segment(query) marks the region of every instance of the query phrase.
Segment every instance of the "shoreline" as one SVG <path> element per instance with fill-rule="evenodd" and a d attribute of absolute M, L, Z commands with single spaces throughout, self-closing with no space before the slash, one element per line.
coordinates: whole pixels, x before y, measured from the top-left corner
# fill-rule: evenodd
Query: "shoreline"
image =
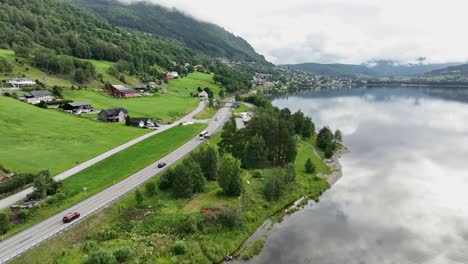
<path fill-rule="evenodd" d="M 236 264 L 247 263 L 250 259 L 245 260 L 241 259 L 242 253 L 247 249 L 252 246 L 253 243 L 259 240 L 266 240 L 271 233 L 271 231 L 274 225 L 282 222 L 285 216 L 291 214 L 304 208 L 311 199 L 304 196 L 302 196 L 293 202 L 288 204 L 282 209 L 271 216 L 258 227 L 254 233 L 248 238 L 230 255 L 225 257 L 225 259 L 219 263 L 226 264 Z M 339 181 L 343 175 L 342 166 L 340 160 L 343 155 L 351 152 L 344 146 L 340 144 L 340 149 L 333 155 L 331 159 L 324 159 L 324 161 L 333 171 L 329 174 L 317 174 L 317 176 L 326 180 L 330 186 L 329 189 Z M 275 216 L 280 216 L 278 220 L 274 221 Z M 314 201 L 318 202 L 319 197 Z M 307 202 L 303 203 L 305 199 Z M 314 152 L 317 156 L 318 153 Z"/>

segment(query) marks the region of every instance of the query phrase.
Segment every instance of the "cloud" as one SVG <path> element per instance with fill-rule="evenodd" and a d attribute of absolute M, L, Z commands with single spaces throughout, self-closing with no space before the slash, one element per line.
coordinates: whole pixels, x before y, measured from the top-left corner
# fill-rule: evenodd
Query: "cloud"
<path fill-rule="evenodd" d="M 203 20 L 215 23 L 244 38 L 259 52 L 275 63 L 325 62 L 362 63 L 373 60 L 388 59 L 403 61 L 413 61 L 420 57 L 427 58 L 426 62 L 466 61 L 468 57 L 468 35 L 464 34 L 465 12 L 468 8 L 468 2 L 461 0 L 448 0 L 444 1 L 432 0 L 302 0 L 279 1 L 275 0 L 242 0 L 232 1 L 200 0 L 196 1 L 184 0 L 148 0 L 146 1 L 176 8 Z M 120 0 L 126 3 L 143 1 L 135 0 Z"/>

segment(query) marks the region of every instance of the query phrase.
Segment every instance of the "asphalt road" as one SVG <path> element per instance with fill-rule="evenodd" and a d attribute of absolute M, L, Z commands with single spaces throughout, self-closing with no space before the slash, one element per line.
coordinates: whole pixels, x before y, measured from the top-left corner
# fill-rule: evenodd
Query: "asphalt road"
<path fill-rule="evenodd" d="M 60 181 L 65 179 L 95 164 L 113 155 L 138 143 L 146 139 L 169 129 L 175 126 L 179 123 L 182 123 L 192 121 L 193 116 L 194 116 L 203 110 L 206 105 L 205 101 L 200 103 L 197 108 L 174 124 L 168 125 L 162 125 L 156 130 L 139 137 L 119 146 L 89 160 L 78 165 L 59 174 L 54 177 L 55 180 Z M 29 193 L 32 193 L 33 189 L 34 188 L 30 187 L 19 192 L 7 197 L 0 200 L 0 210 L 7 208 L 12 205 L 26 198 Z"/>
<path fill-rule="evenodd" d="M 95 195 L 23 231 L 1 242 L 0 243 L 0 263 L 4 263 L 18 256 L 71 226 L 76 224 L 97 211 L 103 209 L 156 175 L 188 154 L 203 142 L 197 135 L 185 144 L 168 155 L 122 181 Z M 226 106 L 219 110 L 215 117 L 209 121 L 207 130 L 210 135 L 219 131 L 230 116 L 231 110 L 231 104 L 226 104 Z M 81 217 L 69 224 L 62 223 L 62 218 L 66 213 L 77 211 L 81 213 Z M 166 167 L 162 169 L 157 168 L 157 164 L 161 162 L 167 163 Z"/>

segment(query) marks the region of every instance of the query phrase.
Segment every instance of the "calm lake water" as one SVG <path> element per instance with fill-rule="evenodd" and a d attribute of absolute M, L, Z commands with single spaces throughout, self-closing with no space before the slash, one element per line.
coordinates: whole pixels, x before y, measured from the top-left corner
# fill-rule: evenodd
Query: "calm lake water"
<path fill-rule="evenodd" d="M 274 226 L 262 252 L 248 263 L 380 264 L 393 263 L 397 264 L 412 263 L 468 264 L 468 89 L 440 88 L 354 88 L 350 89 L 315 91 L 274 99 L 273 105 L 302 111 L 312 117 L 317 127 L 328 125 L 333 129 L 340 128 L 344 134 L 344 142 L 351 152 L 342 158 L 344 177 L 323 196 L 318 204 L 312 202 L 303 210 L 285 218 L 283 222 Z"/>

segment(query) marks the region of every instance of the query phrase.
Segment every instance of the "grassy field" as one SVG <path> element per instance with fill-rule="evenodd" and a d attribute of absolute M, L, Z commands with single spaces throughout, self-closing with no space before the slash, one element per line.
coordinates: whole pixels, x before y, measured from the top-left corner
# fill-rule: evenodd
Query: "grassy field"
<path fill-rule="evenodd" d="M 199 72 L 195 72 L 190 74 L 183 78 L 174 79 L 169 81 L 169 91 L 174 94 L 181 96 L 190 96 L 190 93 L 196 94 L 198 92 L 197 88 L 199 87 L 203 88 L 207 87 L 211 89 L 214 93 L 214 98 L 217 99 L 219 98 L 219 92 L 221 89 L 213 80 L 213 74 L 207 74 Z"/>
<path fill-rule="evenodd" d="M 24 76 L 27 78 L 34 80 L 38 80 L 44 83 L 48 86 L 52 86 L 56 85 L 66 87 L 70 87 L 75 85 L 70 76 L 50 75 L 31 65 L 28 59 L 17 57 L 16 56 L 13 50 L 0 49 L 0 56 L 8 59 L 13 66 L 13 71 L 4 75 L 0 75 L 0 80 L 15 77 Z M 82 60 L 91 62 L 96 68 L 96 73 L 101 73 L 104 80 L 114 84 L 123 84 L 117 79 L 106 72 L 112 66 L 112 62 L 107 61 L 87 60 Z M 125 77 L 128 85 L 134 85 L 140 82 L 138 79 L 123 73 Z M 94 80 L 93 81 L 85 85 L 89 87 L 103 87 L 104 84 Z M 14 60 L 18 58 L 18 62 Z"/>
<path fill-rule="evenodd" d="M 193 117 L 196 119 L 203 120 L 209 119 L 213 117 L 214 117 L 218 110 L 212 107 L 206 107 L 205 109 Z"/>
<path fill-rule="evenodd" d="M 41 207 L 36 209 L 31 217 L 27 222 L 17 225 L 8 232 L 5 236 L 7 237 L 24 229 L 87 198 L 124 179 L 165 156 L 185 143 L 196 135 L 205 128 L 205 124 L 196 124 L 188 126 L 178 126 L 147 139 L 100 162 L 64 180 L 63 185 L 60 191 L 65 194 L 67 198 L 58 205 Z M 84 186 L 88 189 L 86 191 L 82 190 Z"/>
<path fill-rule="evenodd" d="M 85 161 L 121 144 L 144 134 L 150 131 L 127 127 L 122 124 L 112 124 L 93 121 L 78 117 L 58 111 L 42 109 L 13 99 L 1 96 L 0 101 L 0 135 L 0 160 L 2 165 L 11 170 L 21 172 L 35 172 L 46 169 L 50 170 L 52 174 L 56 174 Z"/>
<path fill-rule="evenodd" d="M 119 107 L 123 107 L 127 109 L 131 117 L 145 117 L 157 119 L 161 119 L 166 122 L 169 121 L 174 121 L 186 115 L 196 108 L 199 103 L 198 99 L 194 98 L 165 95 L 156 94 L 152 96 L 146 96 L 135 98 L 129 98 L 125 99 L 121 98 L 114 98 L 104 93 L 86 90 L 67 90 L 62 93 L 66 99 L 77 101 L 85 101 L 90 103 L 93 107 L 93 108 L 98 110 Z"/>
<path fill-rule="evenodd" d="M 274 169 L 262 170 L 263 178 L 253 178 L 250 171 L 243 171 L 244 192 L 240 198 L 232 198 L 223 196 L 216 182 L 207 183 L 206 191 L 191 199 L 174 199 L 169 192 L 159 190 L 155 197 L 144 196 L 143 207 L 137 208 L 133 193 L 126 196 L 113 205 L 56 237 L 14 260 L 12 263 L 83 263 L 87 258 L 89 252 L 101 249 L 106 250 L 113 250 L 122 246 L 130 248 L 135 254 L 132 263 L 217 263 L 225 256 L 233 252 L 269 217 L 281 211 L 287 205 L 304 195 L 314 199 L 329 187 L 325 181 L 304 172 L 304 166 L 303 161 L 310 157 L 318 169 L 317 173 L 325 173 L 323 162 L 313 153 L 311 146 L 304 142 L 299 142 L 298 154 L 296 168 L 297 177 L 295 183 L 287 187 L 280 199 L 269 203 L 263 196 L 262 191 L 265 183 L 274 173 Z M 185 227 L 187 219 L 197 219 L 201 217 L 200 209 L 223 205 L 234 206 L 243 206 L 243 225 L 237 228 L 209 227 L 183 235 L 176 231 Z M 176 256 L 172 253 L 172 247 L 176 241 L 182 241 L 186 245 L 187 251 L 184 255 Z M 250 255 L 258 253 L 261 248 L 260 241 L 254 248 L 244 254 Z M 209 144 L 215 144 L 220 141 L 219 133 L 205 143 Z"/>

